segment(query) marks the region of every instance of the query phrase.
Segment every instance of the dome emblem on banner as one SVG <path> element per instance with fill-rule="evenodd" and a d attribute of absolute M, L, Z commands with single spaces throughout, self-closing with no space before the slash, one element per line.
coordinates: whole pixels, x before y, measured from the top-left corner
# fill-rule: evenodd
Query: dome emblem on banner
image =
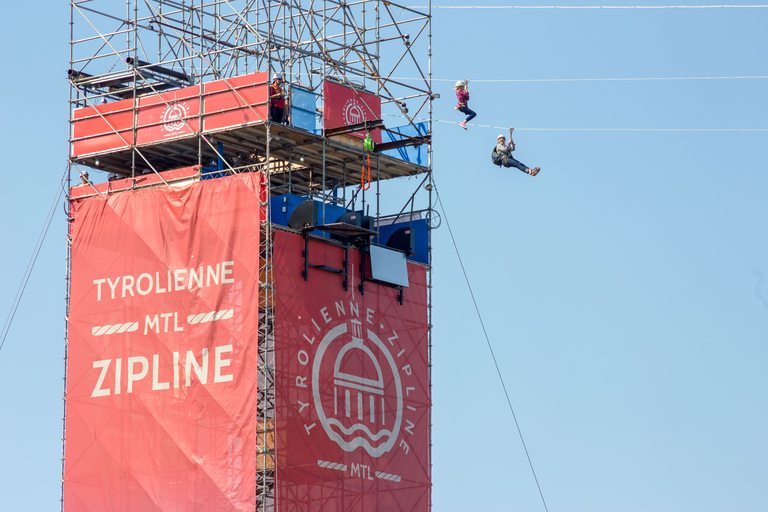
<path fill-rule="evenodd" d="M 162 114 L 163 130 L 170 132 L 176 132 L 184 128 L 185 124 L 184 119 L 188 117 L 190 109 L 187 103 L 183 102 L 178 102 L 167 105 Z"/>
<path fill-rule="evenodd" d="M 312 366 L 312 384 L 314 407 L 326 435 L 348 453 L 361 446 L 371 457 L 378 457 L 391 450 L 397 441 L 403 419 L 403 387 L 396 363 L 391 353 L 379 337 L 369 329 L 363 334 L 362 323 L 355 319 L 337 326 L 327 333 L 318 347 Z"/>
<path fill-rule="evenodd" d="M 353 97 L 345 102 L 343 109 L 343 120 L 345 125 L 359 124 L 363 122 L 366 118 L 363 105 L 357 100 L 359 99 Z"/>

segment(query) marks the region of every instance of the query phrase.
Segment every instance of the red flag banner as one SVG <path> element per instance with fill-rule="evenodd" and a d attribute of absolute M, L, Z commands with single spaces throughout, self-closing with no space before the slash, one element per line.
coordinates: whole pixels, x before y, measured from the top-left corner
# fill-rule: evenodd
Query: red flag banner
<path fill-rule="evenodd" d="M 90 197 L 72 201 L 72 273 L 68 347 L 64 511 L 252 511 L 255 505 L 256 476 L 259 243 L 259 228 L 264 219 L 262 175 L 253 173 L 197 182 L 177 187 L 161 187 Z"/>
<path fill-rule="evenodd" d="M 348 292 L 343 289 L 343 276 L 310 267 L 307 281 L 302 277 L 304 240 L 297 235 L 276 231 L 274 248 L 276 293 L 275 306 L 276 387 L 277 497 L 279 510 L 312 512 L 393 511 L 428 511 L 430 499 L 430 408 L 428 346 L 426 268 L 409 263 L 409 287 L 405 289 L 403 305 L 399 304 L 397 289 L 367 282 L 364 296 L 359 291 L 360 252 L 350 251 Z M 343 248 L 318 241 L 309 241 L 309 263 L 341 270 L 345 254 Z"/>

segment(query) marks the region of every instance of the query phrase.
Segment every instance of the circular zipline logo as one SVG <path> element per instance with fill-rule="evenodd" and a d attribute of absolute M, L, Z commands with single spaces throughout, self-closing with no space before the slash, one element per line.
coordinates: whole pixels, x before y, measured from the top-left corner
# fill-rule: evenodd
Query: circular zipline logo
<path fill-rule="evenodd" d="M 383 341 L 370 329 L 363 330 L 362 322 L 354 319 L 336 326 L 325 335 L 316 350 L 312 366 L 312 384 L 313 402 L 318 419 L 326 435 L 348 453 L 361 446 L 371 457 L 377 457 L 391 450 L 397 440 L 403 420 L 403 386 L 395 359 Z"/>
<path fill-rule="evenodd" d="M 379 314 L 373 309 L 361 308 L 353 301 L 347 303 L 333 302 L 336 317 L 325 307 L 319 310 L 320 318 L 298 316 L 297 323 L 304 326 L 298 340 L 302 340 L 292 362 L 288 361 L 291 386 L 296 393 L 291 401 L 296 420 L 295 427 L 308 442 L 305 449 L 295 455 L 297 466 L 315 463 L 322 468 L 369 480 L 383 479 L 397 484 L 425 455 L 429 440 L 425 433 L 429 400 L 427 393 L 428 371 L 426 364 L 426 333 L 417 326 L 410 327 L 390 309 L 387 314 Z"/>
<path fill-rule="evenodd" d="M 164 130 L 170 133 L 178 132 L 185 127 L 185 119 L 189 116 L 190 109 L 186 102 L 177 102 L 169 105 L 165 108 L 162 115 L 163 129 Z"/>
<path fill-rule="evenodd" d="M 343 109 L 343 120 L 346 125 L 357 124 L 362 123 L 366 118 L 363 108 L 364 108 L 357 99 L 353 97 L 345 102 Z"/>

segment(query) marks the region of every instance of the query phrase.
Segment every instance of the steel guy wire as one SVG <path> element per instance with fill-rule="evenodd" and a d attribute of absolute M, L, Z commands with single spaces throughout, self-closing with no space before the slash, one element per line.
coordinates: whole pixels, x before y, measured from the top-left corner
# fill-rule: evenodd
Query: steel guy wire
<path fill-rule="evenodd" d="M 64 190 L 64 185 L 67 175 L 68 170 L 65 170 L 58 187 L 58 191 L 51 205 L 44 225 L 38 238 L 35 248 L 22 278 L 22 281 L 14 299 L 2 330 L 0 333 L 0 351 L 3 348 L 5 341 L 22 298 L 28 282 L 47 234 L 49 228 L 52 222 L 57 204 Z"/>
<path fill-rule="evenodd" d="M 522 432 L 515 413 L 497 360 L 494 352 L 476 300 L 456 242 L 436 184 L 433 177 L 433 183 L 435 190 L 437 200 L 443 213 L 454 248 L 475 308 L 476 313 L 480 322 L 482 330 L 506 398 L 531 470 L 545 510 L 549 512 L 529 453 L 523 437 Z"/>

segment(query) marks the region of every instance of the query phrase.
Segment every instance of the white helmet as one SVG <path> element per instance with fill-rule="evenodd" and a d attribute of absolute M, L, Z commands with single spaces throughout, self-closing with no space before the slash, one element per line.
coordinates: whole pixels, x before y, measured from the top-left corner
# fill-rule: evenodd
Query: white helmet
<path fill-rule="evenodd" d="M 459 89 L 457 88 L 462 87 L 466 85 L 466 82 L 463 80 L 459 80 L 461 81 L 457 81 L 454 87 L 454 89 Z"/>
<path fill-rule="evenodd" d="M 273 80 L 283 80 L 283 78 L 282 74 L 278 73 L 279 74 L 274 75 Z"/>
<path fill-rule="evenodd" d="M 505 136 L 503 134 L 499 134 L 501 135 L 498 135 L 497 140 L 501 139 L 505 139 Z"/>

